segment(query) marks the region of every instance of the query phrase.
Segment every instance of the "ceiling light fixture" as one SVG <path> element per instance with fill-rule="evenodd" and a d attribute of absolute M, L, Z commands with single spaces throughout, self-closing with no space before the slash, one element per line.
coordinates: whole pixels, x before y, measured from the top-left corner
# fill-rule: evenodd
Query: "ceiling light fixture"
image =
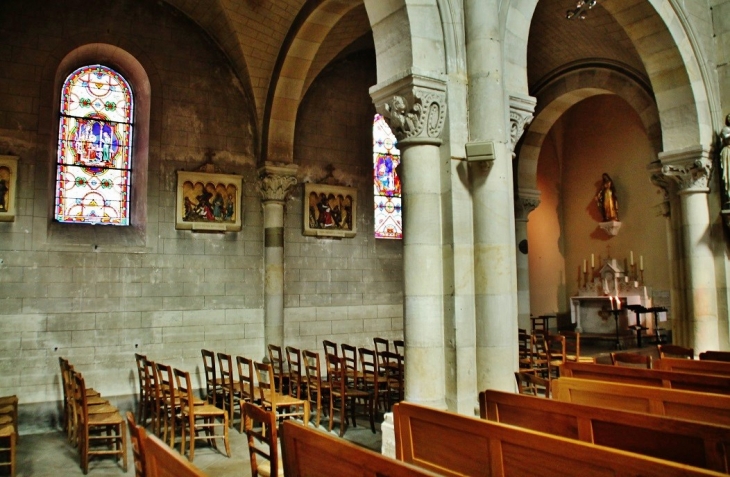
<path fill-rule="evenodd" d="M 598 0 L 578 0 L 574 9 L 567 10 L 566 14 L 566 18 L 569 20 L 576 18 L 583 20 L 585 19 L 585 12 L 593 8 L 596 4 Z"/>

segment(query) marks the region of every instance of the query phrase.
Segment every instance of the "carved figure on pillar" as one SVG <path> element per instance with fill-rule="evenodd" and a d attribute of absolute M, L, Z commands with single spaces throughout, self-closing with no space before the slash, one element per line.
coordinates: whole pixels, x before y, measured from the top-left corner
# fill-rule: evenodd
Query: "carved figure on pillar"
<path fill-rule="evenodd" d="M 597 204 L 605 222 L 614 221 L 618 221 L 618 201 L 614 185 L 612 179 L 607 173 L 603 173 L 602 178 L 602 186 L 595 198 Z"/>
<path fill-rule="evenodd" d="M 722 129 L 719 134 L 721 142 L 720 162 L 722 173 L 724 196 L 725 203 L 723 208 L 727 208 L 730 203 L 730 114 L 726 116 L 725 125 Z"/>

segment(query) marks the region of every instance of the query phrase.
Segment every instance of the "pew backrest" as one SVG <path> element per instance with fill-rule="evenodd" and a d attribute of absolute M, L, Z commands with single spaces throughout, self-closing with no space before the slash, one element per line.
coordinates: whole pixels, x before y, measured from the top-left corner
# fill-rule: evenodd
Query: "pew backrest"
<path fill-rule="evenodd" d="M 730 351 L 706 351 L 699 354 L 698 359 L 702 360 L 725 361 L 726 362 L 730 361 Z"/>
<path fill-rule="evenodd" d="M 692 360 L 677 358 L 665 358 L 654 361 L 654 367 L 660 370 L 700 374 L 706 374 L 724 376 L 730 376 L 730 362 L 715 361 L 707 360 Z"/>
<path fill-rule="evenodd" d="M 148 434 L 144 442 L 145 454 L 145 468 L 147 477 L 208 477 L 206 474 L 190 462 L 178 452 L 176 452 L 154 435 Z"/>
<path fill-rule="evenodd" d="M 285 476 L 316 477 L 325 475 L 375 477 L 425 477 L 438 475 L 424 469 L 387 457 L 315 429 L 311 429 L 292 421 L 283 421 L 279 432 L 282 449 Z"/>
<path fill-rule="evenodd" d="M 586 363 L 567 362 L 561 366 L 560 376 L 595 380 L 616 382 L 646 386 L 653 386 L 719 394 L 730 394 L 730 376 L 723 376 L 651 369 L 642 369 Z"/>
<path fill-rule="evenodd" d="M 492 390 L 479 393 L 480 416 L 491 421 L 504 423 L 564 437 L 668 460 L 680 463 L 728 473 L 728 451 L 730 447 L 730 428 L 660 416 L 636 413 L 544 399 Z"/>
<path fill-rule="evenodd" d="M 660 415 L 730 427 L 730 396 L 681 390 L 661 388 L 595 380 L 562 377 L 552 381 L 553 399 L 561 401 L 620 410 Z"/>
<path fill-rule="evenodd" d="M 396 453 L 399 459 L 447 476 L 476 476 L 499 477 L 507 475 L 573 476 L 600 475 L 635 475 L 664 477 L 675 476 L 726 475 L 717 472 L 654 458 L 538 432 L 403 402 L 394 406 L 394 420 L 396 436 Z"/>

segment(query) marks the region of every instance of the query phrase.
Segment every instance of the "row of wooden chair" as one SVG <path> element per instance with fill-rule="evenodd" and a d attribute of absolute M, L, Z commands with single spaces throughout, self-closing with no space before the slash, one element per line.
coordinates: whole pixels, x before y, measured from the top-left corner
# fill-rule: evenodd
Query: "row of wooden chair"
<path fill-rule="evenodd" d="M 181 438 L 180 452 L 183 456 L 189 447 L 189 460 L 194 461 L 196 440 L 203 439 L 217 449 L 216 438 L 221 438 L 225 446 L 226 455 L 230 458 L 230 448 L 228 434 L 228 412 L 196 396 L 189 372 L 158 362 L 151 361 L 145 355 L 135 354 L 140 382 L 140 404 L 138 408 L 139 424 L 144 427 L 150 422 L 153 432 L 162 438 L 171 448 L 175 449 L 176 431 L 179 426 Z M 204 435 L 199 434 L 203 431 Z"/>
<path fill-rule="evenodd" d="M 96 391 L 91 388 L 87 388 L 83 375 L 75 370 L 66 358 L 59 357 L 64 397 L 64 415 L 63 424 L 70 442 L 78 448 L 81 467 L 84 474 L 88 474 L 90 457 L 113 455 L 118 461 L 121 457 L 125 473 L 127 469 L 126 430 L 123 419 L 117 408 L 113 406 Z"/>
<path fill-rule="evenodd" d="M 11 477 L 15 477 L 16 467 L 16 447 L 18 439 L 18 399 L 16 395 L 0 397 L 0 456 L 7 456 L 7 460 L 0 461 L 0 467 L 9 467 Z"/>

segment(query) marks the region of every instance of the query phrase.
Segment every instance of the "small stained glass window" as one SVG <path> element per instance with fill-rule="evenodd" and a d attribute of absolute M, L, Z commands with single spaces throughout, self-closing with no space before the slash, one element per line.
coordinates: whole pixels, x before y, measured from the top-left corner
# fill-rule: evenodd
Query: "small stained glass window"
<path fill-rule="evenodd" d="M 132 165 L 132 136 L 133 100 L 131 87 L 119 73 L 103 65 L 92 65 L 79 68 L 68 76 L 62 87 L 58 144 L 54 217 L 58 222 L 113 225 L 127 226 L 130 222 L 130 196 Z"/>
<path fill-rule="evenodd" d="M 375 238 L 390 239 L 402 239 L 403 235 L 401 208 L 401 183 L 396 168 L 400 162 L 400 153 L 396 146 L 397 142 L 389 127 L 381 115 L 375 114 L 373 126 L 373 167 L 374 189 L 374 210 Z"/>

